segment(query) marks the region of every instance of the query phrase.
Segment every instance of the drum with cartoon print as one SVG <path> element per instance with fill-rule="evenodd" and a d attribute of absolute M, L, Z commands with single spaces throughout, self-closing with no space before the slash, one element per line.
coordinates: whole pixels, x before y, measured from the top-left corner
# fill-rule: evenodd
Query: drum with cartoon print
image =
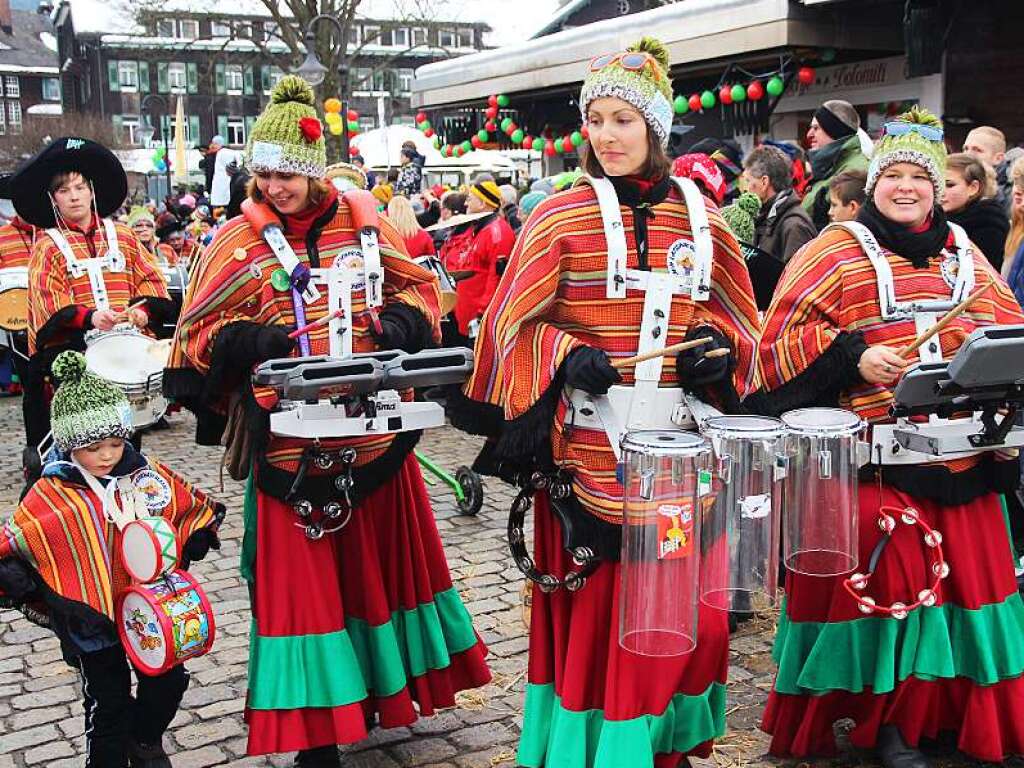
<path fill-rule="evenodd" d="M 150 583 L 162 574 L 177 568 L 181 558 L 181 547 L 175 526 L 168 520 L 162 517 L 143 517 L 127 523 L 121 533 L 121 555 L 123 564 L 133 580 L 142 583 Z"/>
<path fill-rule="evenodd" d="M 116 613 L 119 633 L 125 651 L 133 665 L 144 674 L 154 676 L 162 674 L 179 664 L 207 653 L 212 647 L 215 636 L 215 623 L 213 611 L 205 593 L 191 574 L 181 570 L 172 570 L 155 582 L 128 587 L 118 598 Z"/>

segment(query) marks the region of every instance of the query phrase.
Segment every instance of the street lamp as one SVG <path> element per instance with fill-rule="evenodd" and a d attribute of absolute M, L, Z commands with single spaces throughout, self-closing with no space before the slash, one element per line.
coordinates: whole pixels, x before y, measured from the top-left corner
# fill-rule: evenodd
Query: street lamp
<path fill-rule="evenodd" d="M 344 29 L 338 18 L 328 14 L 319 14 L 311 19 L 307 25 L 304 35 L 304 42 L 306 49 L 306 57 L 300 66 L 293 71 L 315 89 L 324 82 L 328 70 L 319 59 L 315 52 L 316 45 L 315 26 L 322 21 L 326 21 L 333 25 L 337 31 L 338 47 L 334 53 L 339 63 L 337 68 L 340 94 L 342 122 L 341 144 L 342 158 L 346 162 L 349 158 L 348 101 L 348 69 L 341 54 L 341 48 L 344 43 Z"/>
<path fill-rule="evenodd" d="M 151 126 L 147 128 L 140 127 L 139 135 L 144 145 L 148 143 L 155 131 L 155 126 L 154 122 L 159 116 L 167 114 L 167 102 L 162 96 L 151 94 L 143 98 L 140 105 L 140 111 L 144 114 L 149 113 Z M 160 128 L 164 147 L 165 176 L 167 188 L 167 196 L 171 195 L 171 174 L 168 142 L 169 124 L 168 119 L 168 126 Z M 159 104 L 158 109 L 153 109 L 153 103 Z"/>

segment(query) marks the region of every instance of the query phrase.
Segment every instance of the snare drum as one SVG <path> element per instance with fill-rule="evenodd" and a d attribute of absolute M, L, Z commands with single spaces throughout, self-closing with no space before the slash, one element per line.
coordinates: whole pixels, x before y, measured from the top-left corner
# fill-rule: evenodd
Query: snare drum
<path fill-rule="evenodd" d="M 720 416 L 706 419 L 701 430 L 711 442 L 716 458 L 717 493 L 714 506 L 702 528 L 702 600 L 713 607 L 730 610 L 759 611 L 772 607 L 776 595 L 778 576 L 778 524 L 781 505 L 781 466 L 777 466 L 777 459 L 781 460 L 781 440 L 785 432 L 783 424 L 779 419 L 757 416 Z"/>
<path fill-rule="evenodd" d="M 639 655 L 658 657 L 682 655 L 695 649 L 697 634 L 700 524 L 704 505 L 711 502 L 711 446 L 698 434 L 670 430 L 632 431 L 622 440 L 623 480 L 624 489 L 620 586 L 619 644 L 625 649 Z"/>
<path fill-rule="evenodd" d="M 453 311 L 457 300 L 455 282 L 440 259 L 435 256 L 424 256 L 413 260 L 418 264 L 433 272 L 438 278 L 442 298 L 441 315 L 443 316 Z"/>
<path fill-rule="evenodd" d="M 211 649 L 215 636 L 215 624 L 213 611 L 204 592 L 192 575 L 185 571 L 173 570 L 154 583 L 128 587 L 118 598 L 117 606 L 118 628 L 123 647 L 132 663 L 143 673 L 151 676 L 160 675 L 189 659 L 204 655 Z"/>
<path fill-rule="evenodd" d="M 858 442 L 865 425 L 857 415 L 849 411 L 833 408 L 807 408 L 786 412 L 781 419 L 786 429 L 783 452 L 786 464 L 784 484 L 784 537 L 783 556 L 786 567 L 797 573 L 815 576 L 834 576 L 851 572 L 858 566 Z"/>
<path fill-rule="evenodd" d="M 124 391 L 131 404 L 133 413 L 133 423 L 136 429 L 148 426 L 159 420 L 165 413 L 168 405 L 162 394 L 162 375 L 169 351 L 169 340 L 163 343 L 146 336 L 132 326 L 120 325 L 109 331 L 90 330 L 85 337 L 87 348 L 85 354 L 88 369 L 96 375 L 113 383 Z"/>
<path fill-rule="evenodd" d="M 0 270 L 0 329 L 12 332 L 19 332 L 27 330 L 28 324 L 28 267 L 10 267 Z"/>
<path fill-rule="evenodd" d="M 175 306 L 174 316 L 168 320 L 167 324 L 173 329 L 180 313 L 189 280 L 188 270 L 183 266 L 176 265 L 161 267 L 167 286 L 169 296 Z"/>
<path fill-rule="evenodd" d="M 130 576 L 136 581 L 144 584 L 154 581 L 162 574 L 176 569 L 181 558 L 181 549 L 176 527 L 164 517 L 147 517 L 130 521 L 122 530 L 121 547 L 122 561 Z"/>

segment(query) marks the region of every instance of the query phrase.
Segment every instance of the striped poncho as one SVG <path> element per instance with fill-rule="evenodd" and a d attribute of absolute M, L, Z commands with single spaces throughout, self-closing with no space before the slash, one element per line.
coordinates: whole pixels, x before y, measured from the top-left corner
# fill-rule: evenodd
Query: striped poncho
<path fill-rule="evenodd" d="M 16 217 L 0 227 L 0 269 L 18 267 L 27 267 L 36 238 L 38 230 L 33 226 Z"/>
<path fill-rule="evenodd" d="M 485 315 L 476 347 L 476 370 L 463 391 L 470 400 L 502 407 L 505 424 L 498 450 L 512 443 L 524 444 L 522 429 L 534 430 L 529 413 L 559 380 L 558 370 L 571 351 L 585 344 L 605 351 L 613 361 L 637 355 L 644 294 L 630 289 L 625 300 L 606 299 L 607 245 L 595 192 L 585 182 L 573 189 L 548 198 L 538 205 L 520 236 L 494 298 Z M 673 296 L 666 346 L 680 342 L 690 328 L 712 325 L 730 340 L 737 362 L 732 381 L 741 397 L 757 387 L 754 356 L 759 328 L 751 283 L 736 240 L 710 201 L 706 201 L 714 247 L 710 300 L 699 303 L 684 295 Z M 563 427 L 568 403 L 567 393 L 561 391 L 552 424 L 541 426 L 539 440 L 549 440 L 554 461 L 573 473 L 576 495 L 585 510 L 610 523 L 620 521 L 623 488 L 616 478 L 616 459 L 605 432 L 579 428 L 569 431 Z M 673 186 L 666 200 L 653 206 L 648 228 L 649 264 L 652 271 L 667 271 L 670 248 L 680 241 L 692 242 L 689 218 L 678 191 Z M 632 213 L 628 206 L 620 206 L 627 240 L 628 268 L 639 268 Z M 667 358 L 661 373 L 661 387 L 677 385 L 675 364 Z M 633 384 L 633 366 L 620 369 L 624 385 Z"/>

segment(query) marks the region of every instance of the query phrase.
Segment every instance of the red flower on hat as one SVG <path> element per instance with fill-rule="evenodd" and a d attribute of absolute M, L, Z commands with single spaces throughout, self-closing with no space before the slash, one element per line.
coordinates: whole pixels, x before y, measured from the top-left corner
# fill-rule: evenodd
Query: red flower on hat
<path fill-rule="evenodd" d="M 299 127 L 303 137 L 307 143 L 313 143 L 322 137 L 323 131 L 321 122 L 316 117 L 304 117 L 298 120 Z"/>

